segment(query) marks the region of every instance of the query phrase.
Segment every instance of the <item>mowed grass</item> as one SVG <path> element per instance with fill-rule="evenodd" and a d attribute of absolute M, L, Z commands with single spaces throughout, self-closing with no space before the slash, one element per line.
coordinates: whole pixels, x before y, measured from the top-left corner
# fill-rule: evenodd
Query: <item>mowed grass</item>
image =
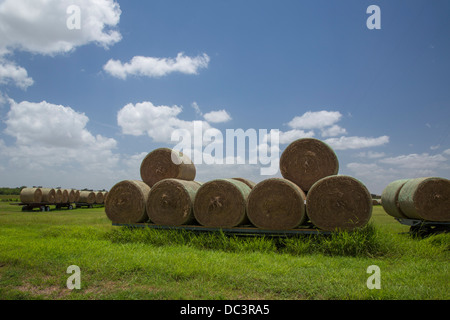
<path fill-rule="evenodd" d="M 292 300 L 315 299 L 422 299 L 449 300 L 449 233 L 422 238 L 413 237 L 406 232 L 410 229 L 386 214 L 380 206 L 375 206 L 372 220 L 367 227 L 356 232 L 314 236 L 300 236 L 285 238 L 227 236 L 221 232 L 202 234 L 185 231 L 154 230 L 149 228 L 133 229 L 112 226 L 102 208 L 51 211 L 47 212 L 21 212 L 20 207 L 0 202 L 0 299 L 204 299 L 275 299 Z M 68 290 L 67 285 L 67 267 L 77 264 L 81 271 L 81 289 Z M 381 289 L 369 289 L 366 282 L 370 275 L 366 268 L 376 264 L 380 269 Z"/>

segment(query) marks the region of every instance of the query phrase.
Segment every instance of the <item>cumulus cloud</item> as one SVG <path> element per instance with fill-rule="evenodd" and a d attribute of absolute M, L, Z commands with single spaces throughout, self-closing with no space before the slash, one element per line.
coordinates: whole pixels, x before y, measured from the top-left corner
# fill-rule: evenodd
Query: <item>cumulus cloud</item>
<path fill-rule="evenodd" d="M 17 161 L 36 165 L 49 166 L 75 162 L 93 165 L 107 162 L 114 158 L 111 152 L 117 145 L 116 140 L 98 135 L 94 136 L 86 127 L 89 120 L 87 116 L 68 107 L 49 103 L 45 101 L 37 103 L 25 101 L 18 103 L 10 99 L 10 110 L 5 121 L 6 127 L 3 132 L 16 139 L 16 145 L 7 149 L 12 157 L 21 158 Z"/>
<path fill-rule="evenodd" d="M 304 113 L 303 115 L 294 117 L 294 118 L 286 124 L 293 129 L 286 132 L 280 131 L 280 144 L 287 144 L 297 139 L 302 138 L 313 137 L 317 136 L 316 131 L 320 132 L 321 137 L 326 138 L 324 141 L 337 150 L 357 149 L 362 148 L 374 147 L 383 145 L 389 142 L 389 136 L 382 136 L 374 138 L 370 137 L 347 136 L 347 130 L 337 124 L 342 118 L 342 114 L 337 111 L 330 111 L 323 110 L 315 112 L 309 111 Z"/>
<path fill-rule="evenodd" d="M 178 117 L 182 110 L 182 108 L 178 106 L 155 106 L 152 102 L 146 101 L 135 104 L 127 104 L 118 112 L 117 119 L 118 124 L 122 129 L 122 133 L 137 136 L 139 136 L 147 134 L 150 137 L 156 142 L 170 143 L 173 131 L 179 129 L 184 129 L 191 133 L 194 133 L 194 121 L 189 121 L 183 120 Z M 212 127 L 207 122 L 203 121 L 201 123 L 203 131 Z"/>
<path fill-rule="evenodd" d="M 17 66 L 14 62 L 10 62 L 0 59 L 0 84 L 3 85 L 11 83 L 20 88 L 25 89 L 30 86 L 34 83 L 33 78 L 29 77 L 27 72 L 23 67 Z"/>
<path fill-rule="evenodd" d="M 296 129 L 312 129 L 323 128 L 334 125 L 336 123 L 341 119 L 342 115 L 340 112 L 334 111 L 329 111 L 321 110 L 323 111 L 313 112 L 309 111 L 305 113 L 301 116 L 297 116 L 292 119 L 288 124 L 291 128 Z"/>
<path fill-rule="evenodd" d="M 372 147 L 379 146 L 386 144 L 390 141 L 388 136 L 381 136 L 376 138 L 368 137 L 364 137 L 352 136 L 350 137 L 344 136 L 337 138 L 331 138 L 324 140 L 329 145 L 336 150 L 340 150 L 355 149 Z"/>
<path fill-rule="evenodd" d="M 122 79 L 126 79 L 128 75 L 154 77 L 161 77 L 176 72 L 187 74 L 198 74 L 199 69 L 207 68 L 210 60 L 209 56 L 205 53 L 201 55 L 194 57 L 185 56 L 184 53 L 179 53 L 175 59 L 171 58 L 161 58 L 138 56 L 133 57 L 129 63 L 123 63 L 118 60 L 111 59 L 104 65 L 103 69 L 112 76 Z"/>
<path fill-rule="evenodd" d="M 212 111 L 208 113 L 204 114 L 204 119 L 209 122 L 214 123 L 219 123 L 226 122 L 231 120 L 231 117 L 226 110 L 221 110 L 217 111 Z"/>
<path fill-rule="evenodd" d="M 0 5 L 0 51 L 4 52 L 18 50 L 41 54 L 50 55 L 68 52 L 79 46 L 94 43 L 107 47 L 111 46 L 121 40 L 121 34 L 115 29 L 119 23 L 121 12 L 118 2 L 112 0 L 1 0 Z M 80 10 L 80 29 L 69 29 L 66 22 L 70 18 L 67 9 L 75 4 Z"/>
<path fill-rule="evenodd" d="M 447 158 L 441 154 L 431 155 L 427 153 L 423 153 L 421 154 L 417 154 L 401 155 L 396 157 L 392 157 L 381 159 L 380 162 L 386 164 L 403 168 L 412 169 L 433 169 L 442 167 L 447 160 Z"/>

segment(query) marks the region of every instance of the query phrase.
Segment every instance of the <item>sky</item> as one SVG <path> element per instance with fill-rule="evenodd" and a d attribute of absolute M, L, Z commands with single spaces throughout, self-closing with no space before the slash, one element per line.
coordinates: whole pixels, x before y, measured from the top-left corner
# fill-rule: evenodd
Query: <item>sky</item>
<path fill-rule="evenodd" d="M 218 146 L 222 143 L 225 163 L 196 162 L 196 180 L 205 182 L 217 178 L 243 177 L 258 182 L 271 177 L 281 177 L 279 170 L 264 175 L 260 169 L 267 166 L 257 152 L 254 160 L 251 151 L 273 151 L 274 164 L 290 142 L 309 136 L 324 141 L 333 149 L 339 160 L 339 174 L 352 176 L 364 183 L 371 193 L 380 194 L 389 183 L 398 179 L 432 176 L 450 179 L 450 2 L 443 0 L 362 1 L 286 0 L 279 1 L 257 0 L 197 0 L 187 1 L 165 0 L 136 1 L 102 0 L 0 0 L 0 187 L 36 186 L 107 190 L 120 180 L 140 179 L 140 163 L 148 153 L 159 147 L 176 148 L 180 140 L 173 140 L 173 134 L 179 132 L 206 139 L 205 133 L 212 133 Z M 244 159 L 234 152 L 226 153 L 227 131 L 268 132 L 257 136 L 256 147 L 248 142 Z M 195 150 L 207 154 L 209 140 L 202 140 Z M 279 132 L 278 145 L 270 137 L 270 132 Z"/>

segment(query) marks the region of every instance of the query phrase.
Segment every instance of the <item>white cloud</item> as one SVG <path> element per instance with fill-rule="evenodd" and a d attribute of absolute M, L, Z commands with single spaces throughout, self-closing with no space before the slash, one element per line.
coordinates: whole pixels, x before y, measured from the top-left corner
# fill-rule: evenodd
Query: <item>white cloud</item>
<path fill-rule="evenodd" d="M 29 77 L 27 71 L 23 68 L 17 65 L 13 62 L 3 61 L 0 56 L 0 85 L 3 85 L 11 83 L 23 89 L 25 89 L 30 86 L 34 83 L 33 79 Z"/>
<path fill-rule="evenodd" d="M 195 110 L 196 114 L 201 116 L 204 114 L 201 111 L 200 107 L 198 106 L 197 102 L 194 101 L 191 105 L 191 107 Z"/>
<path fill-rule="evenodd" d="M 78 46 L 95 43 L 105 47 L 109 47 L 121 40 L 121 34 L 115 28 L 119 23 L 121 12 L 118 2 L 112 0 L 2 0 L 0 4 L 0 52 L 19 50 L 48 55 L 52 55 L 71 51 Z M 80 30 L 67 28 L 67 21 L 70 16 L 67 12 L 67 8 L 72 5 L 80 7 Z"/>
<path fill-rule="evenodd" d="M 314 132 L 312 131 L 307 131 L 295 129 L 284 132 L 280 131 L 279 136 L 279 143 L 284 144 L 288 144 L 298 139 L 303 138 L 309 138 L 314 137 Z"/>
<path fill-rule="evenodd" d="M 329 145 L 336 150 L 356 149 L 363 148 L 379 146 L 386 144 L 390 141 L 388 136 L 381 136 L 376 138 L 351 136 L 352 137 L 343 136 L 338 138 L 330 138 L 323 141 Z"/>
<path fill-rule="evenodd" d="M 448 155 L 450 155 L 450 149 L 445 149 L 447 150 L 443 151 L 443 154 Z"/>
<path fill-rule="evenodd" d="M 333 125 L 340 120 L 342 116 L 340 112 L 334 111 L 328 111 L 322 110 L 324 111 L 312 112 L 310 111 L 305 113 L 301 116 L 297 116 L 292 119 L 288 124 L 291 128 L 296 129 L 311 129 L 324 128 L 328 126 L 332 126 Z"/>
<path fill-rule="evenodd" d="M 169 58 L 161 58 L 138 56 L 133 57 L 129 63 L 123 63 L 120 61 L 111 59 L 104 65 L 103 69 L 108 73 L 115 77 L 122 79 L 126 79 L 128 75 L 154 77 L 161 77 L 174 72 L 178 72 L 186 74 L 198 74 L 198 70 L 202 68 L 207 68 L 210 60 L 209 56 L 205 54 L 194 57 L 185 56 L 183 53 L 179 53 L 175 59 Z"/>
<path fill-rule="evenodd" d="M 111 184 L 117 171 L 116 167 L 120 160 L 120 156 L 112 151 L 118 146 L 116 140 L 99 135 L 92 134 L 86 127 L 89 120 L 86 115 L 66 106 L 52 104 L 45 101 L 37 103 L 25 101 L 18 103 L 9 98 L 10 110 L 7 114 L 5 122 L 6 126 L 4 132 L 16 140 L 11 146 L 0 142 L 0 157 L 3 161 L 1 165 L 8 168 L 3 178 L 12 183 L 19 180 L 21 185 L 31 185 L 46 184 L 52 182 L 57 186 L 65 185 L 70 187 L 75 185 L 93 188 L 96 184 L 103 188 L 106 182 Z"/>
<path fill-rule="evenodd" d="M 337 125 L 332 125 L 331 127 L 322 129 L 321 132 L 322 137 L 333 137 L 335 136 L 347 134 L 347 130 Z"/>
<path fill-rule="evenodd" d="M 219 123 L 226 122 L 231 120 L 231 117 L 226 110 L 221 110 L 217 111 L 212 111 L 208 113 L 204 114 L 204 119 L 209 122 L 214 123 Z"/>
<path fill-rule="evenodd" d="M 122 129 L 122 133 L 137 136 L 146 134 L 156 142 L 173 143 L 171 140 L 171 136 L 174 130 L 181 129 L 185 129 L 192 134 L 194 131 L 194 121 L 187 121 L 183 120 L 178 117 L 182 110 L 182 108 L 177 106 L 155 106 L 152 102 L 147 101 L 135 104 L 127 104 L 118 112 L 117 119 L 118 124 Z M 201 121 L 203 131 L 212 127 L 206 122 Z"/>
<path fill-rule="evenodd" d="M 367 158 L 372 159 L 381 158 L 385 156 L 385 153 L 383 152 L 377 152 L 369 151 L 367 152 L 361 152 L 356 155 L 359 157 Z"/>
<path fill-rule="evenodd" d="M 380 162 L 386 164 L 403 168 L 412 169 L 434 169 L 442 167 L 447 160 L 444 156 L 440 154 L 434 155 L 429 155 L 427 152 L 422 154 L 418 154 L 400 155 L 400 156 L 381 159 Z"/>

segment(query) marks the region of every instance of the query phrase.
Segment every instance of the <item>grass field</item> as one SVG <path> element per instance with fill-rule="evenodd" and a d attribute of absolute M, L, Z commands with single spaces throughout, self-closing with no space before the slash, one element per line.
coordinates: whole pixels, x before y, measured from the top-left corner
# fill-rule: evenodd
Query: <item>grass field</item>
<path fill-rule="evenodd" d="M 449 256 L 450 234 L 441 234 L 418 239 L 406 233 L 409 229 L 386 214 L 380 206 L 375 206 L 371 223 L 361 231 L 330 236 L 299 236 L 291 238 L 249 237 L 231 237 L 220 233 L 206 234 L 195 234 L 191 232 L 143 229 L 129 229 L 112 226 L 102 208 L 51 211 L 47 212 L 21 212 L 20 207 L 0 201 L 0 300 L 37 299 L 67 299 L 72 300 L 99 299 L 255 299 L 296 300 L 339 299 L 350 300 L 370 299 L 449 300 Z M 79 266 L 81 273 L 81 289 L 67 289 L 67 268 L 72 265 Z M 367 267 L 377 265 L 380 269 L 381 289 L 369 289 Z"/>

